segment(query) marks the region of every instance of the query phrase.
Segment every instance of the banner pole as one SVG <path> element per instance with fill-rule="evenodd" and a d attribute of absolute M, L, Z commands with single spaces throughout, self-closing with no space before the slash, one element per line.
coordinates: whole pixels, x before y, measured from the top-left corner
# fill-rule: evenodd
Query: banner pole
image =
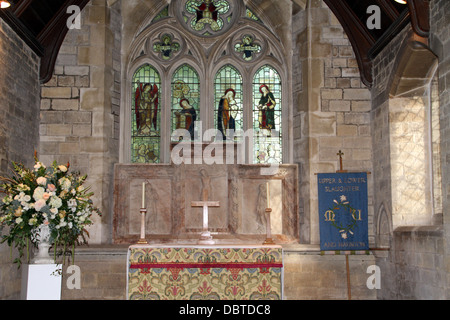
<path fill-rule="evenodd" d="M 351 300 L 351 289 L 350 274 L 349 261 L 348 254 L 345 255 L 346 259 L 346 264 L 347 282 L 347 286 L 348 300 Z"/>

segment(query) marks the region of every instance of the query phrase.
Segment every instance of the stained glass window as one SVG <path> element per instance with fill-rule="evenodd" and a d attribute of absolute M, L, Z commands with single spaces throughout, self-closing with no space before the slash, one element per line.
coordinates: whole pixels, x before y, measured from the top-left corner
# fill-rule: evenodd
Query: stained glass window
<path fill-rule="evenodd" d="M 135 72 L 132 84 L 132 139 L 131 154 L 133 163 L 160 163 L 160 151 L 161 129 L 160 117 L 161 111 L 161 101 L 160 97 L 161 79 L 159 73 L 151 65 L 144 65 Z"/>
<path fill-rule="evenodd" d="M 225 22 L 230 23 L 230 17 L 225 16 L 230 10 L 230 4 L 225 0 L 208 0 L 204 1 L 198 0 L 187 0 L 185 8 L 188 14 L 192 17 L 190 20 L 190 25 L 192 29 L 198 32 L 204 32 L 203 35 L 211 35 L 211 32 L 216 32 L 223 29 Z M 188 21 L 190 17 L 185 17 L 185 20 Z"/>
<path fill-rule="evenodd" d="M 152 21 L 152 23 L 156 22 L 160 20 L 169 16 L 169 6 L 166 6 Z"/>
<path fill-rule="evenodd" d="M 249 62 L 249 61 L 253 60 L 254 56 L 261 52 L 262 47 L 258 44 L 254 42 L 253 36 L 247 34 L 242 38 L 242 42 L 235 45 L 235 51 L 241 53 L 242 53 L 242 57 L 245 61 Z"/>
<path fill-rule="evenodd" d="M 259 69 L 254 76 L 253 87 L 253 127 L 255 135 L 254 140 L 254 163 L 262 164 L 273 163 L 282 163 L 282 88 L 281 79 L 277 71 L 270 66 L 266 65 Z"/>
<path fill-rule="evenodd" d="M 227 130 L 232 130 L 235 132 L 239 130 L 244 130 L 243 125 L 243 85 L 242 76 L 236 68 L 230 65 L 226 65 L 216 73 L 214 85 L 215 95 L 215 112 L 214 116 L 215 122 L 215 128 L 221 132 L 224 139 L 231 138 L 230 133 L 227 137 Z"/>
<path fill-rule="evenodd" d="M 247 8 L 246 9 L 246 17 L 255 21 L 261 22 L 261 21 L 257 15 L 255 14 L 254 13 L 251 9 Z"/>
<path fill-rule="evenodd" d="M 172 79 L 172 132 L 177 129 L 184 129 L 189 131 L 192 140 L 194 140 L 195 122 L 200 120 L 200 114 L 199 110 L 200 102 L 200 80 L 197 72 L 191 67 L 185 64 L 178 68 L 175 72 Z M 172 136 L 172 140 L 178 141 L 178 138 Z"/>

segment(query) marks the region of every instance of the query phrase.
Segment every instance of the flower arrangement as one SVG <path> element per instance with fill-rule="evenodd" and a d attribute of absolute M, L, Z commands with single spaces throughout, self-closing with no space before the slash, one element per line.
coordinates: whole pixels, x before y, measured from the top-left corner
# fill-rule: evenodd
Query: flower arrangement
<path fill-rule="evenodd" d="M 2 236 L 1 243 L 7 242 L 10 247 L 14 246 L 18 249 L 19 257 L 13 261 L 20 266 L 25 250 L 29 261 L 30 244 L 35 246 L 39 245 L 39 234 L 42 230 L 42 226 L 48 226 L 46 234 L 48 240 L 54 247 L 54 259 L 56 260 L 58 246 L 62 246 L 62 254 L 64 258 L 70 247 L 73 260 L 75 245 L 87 243 L 86 236 L 90 236 L 85 228 L 92 224 L 91 216 L 95 213 L 101 215 L 100 211 L 94 206 L 91 198 L 94 194 L 83 186 L 87 176 L 82 176 L 77 172 L 68 174 L 69 165 L 58 165 L 55 161 L 51 166 L 47 167 L 38 160 L 35 152 L 35 164 L 33 169 L 26 169 L 23 164 L 13 163 L 13 174 L 12 178 L 0 177 L 1 184 L 0 189 L 6 195 L 0 204 L 0 225 L 1 231 L 8 229 L 7 233 Z"/>

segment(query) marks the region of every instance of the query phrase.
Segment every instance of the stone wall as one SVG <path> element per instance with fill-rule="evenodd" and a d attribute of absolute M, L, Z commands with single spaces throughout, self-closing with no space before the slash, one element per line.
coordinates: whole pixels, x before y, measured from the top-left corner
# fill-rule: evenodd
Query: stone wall
<path fill-rule="evenodd" d="M 0 18 L 0 52 L 2 59 L 0 59 L 0 170 L 0 176 L 10 175 L 11 161 L 22 163 L 29 167 L 33 165 L 33 155 L 39 144 L 39 65 L 40 59 L 18 36 L 4 21 Z M 12 263 L 9 246 L 2 244 L 0 249 L 0 299 L 16 299 L 20 297 L 20 271 Z M 12 260 L 17 255 L 13 250 Z"/>
<path fill-rule="evenodd" d="M 54 74 L 50 81 L 43 86 L 41 92 L 41 124 L 40 129 L 41 137 L 40 158 L 45 163 L 50 163 L 55 160 L 64 164 L 70 161 L 71 169 L 88 175 L 87 184 L 92 186 L 92 190 L 95 194 L 94 203 L 102 212 L 102 218 L 95 219 L 94 225 L 91 229 L 91 243 L 105 243 L 111 240 L 111 224 L 113 165 L 119 160 L 119 136 L 120 66 L 120 41 L 121 33 L 120 2 L 110 6 L 104 1 L 92 1 L 82 10 L 81 29 L 70 29 L 60 50 L 56 63 Z"/>
<path fill-rule="evenodd" d="M 389 251 L 377 254 L 377 265 L 381 268 L 382 278 L 382 288 L 378 293 L 378 299 L 446 299 L 448 288 L 446 272 L 449 272 L 447 258 L 448 228 L 446 204 L 448 200 L 448 130 L 449 126 L 448 115 L 448 43 L 446 52 L 444 41 L 448 39 L 449 31 L 448 17 L 449 3 L 445 1 L 430 1 L 431 19 L 430 49 L 425 49 L 438 56 L 438 64 L 440 107 L 435 99 L 429 96 L 432 92 L 434 61 L 428 64 L 429 74 L 422 80 L 429 81 L 421 86 L 411 86 L 408 93 L 397 96 L 393 86 L 401 75 L 396 68 L 404 58 L 413 61 L 413 57 L 408 57 L 407 41 L 423 40 L 414 36 L 409 25 L 374 59 L 374 86 L 372 90 L 372 125 L 374 132 L 374 174 L 377 178 L 374 184 L 374 202 L 377 225 L 377 245 L 390 247 Z M 430 163 L 424 162 L 423 155 L 432 150 L 432 158 L 436 156 L 440 146 L 434 140 L 432 145 L 425 132 L 419 140 L 414 135 L 418 130 L 422 132 L 436 128 L 436 122 L 427 117 L 440 108 L 441 163 L 433 167 L 434 172 L 430 172 L 431 168 Z M 432 188 L 436 189 L 433 197 L 439 197 L 441 188 L 436 183 L 442 181 L 443 203 L 441 207 L 439 199 L 431 199 Z M 414 175 L 413 179 L 421 180 L 404 185 Z M 444 222 L 438 217 L 443 207 Z M 407 209 L 402 207 L 417 203 Z M 438 176 L 442 166 L 442 177 Z M 409 164 L 412 156 L 415 160 Z M 420 168 L 413 169 L 417 164 Z"/>
<path fill-rule="evenodd" d="M 394 233 L 389 254 L 378 254 L 376 264 L 380 267 L 381 273 L 381 289 L 378 293 L 378 299 L 401 300 L 428 300 L 445 299 L 446 284 L 445 280 L 446 276 L 443 266 L 443 230 L 442 226 L 430 226 L 428 227 L 400 227 L 395 230 Z"/>
<path fill-rule="evenodd" d="M 367 285 L 368 278 L 373 274 L 367 272 L 368 268 L 374 264 L 375 260 L 374 255 L 348 255 L 348 274 L 347 272 L 346 255 L 322 255 L 318 247 L 310 246 L 298 246 L 295 248 L 284 248 L 284 299 L 289 300 L 371 300 L 376 299 L 377 293 L 377 289 L 369 289 Z M 349 283 L 347 276 L 349 274 Z"/>
<path fill-rule="evenodd" d="M 449 95 L 450 86 L 450 2 L 443 0 L 434 0 L 430 2 L 431 16 L 431 28 L 430 45 L 432 49 L 437 55 L 439 59 L 439 92 L 440 108 L 441 130 L 441 154 L 442 176 L 443 209 L 444 229 L 444 255 L 445 271 L 450 273 L 450 212 L 449 208 L 450 202 L 450 93 Z M 447 300 L 450 296 L 449 288 L 450 288 L 449 278 L 447 276 L 446 296 Z"/>
<path fill-rule="evenodd" d="M 75 254 L 75 265 L 80 268 L 75 271 L 68 270 L 69 264 L 64 265 L 62 273 L 61 300 L 126 300 L 127 262 L 127 247 L 117 245 L 113 247 L 103 246 L 97 248 L 94 246 L 89 248 L 85 247 L 78 249 Z M 73 277 L 78 270 L 80 277 L 79 281 Z"/>
<path fill-rule="evenodd" d="M 299 200 L 300 212 L 300 234 L 303 243 L 319 243 L 317 184 L 316 173 L 327 173 L 339 170 L 339 158 L 337 154 L 341 149 L 344 153 L 344 169 L 351 171 L 372 171 L 372 146 L 370 118 L 371 94 L 361 81 L 358 67 L 352 47 L 340 23 L 323 1 L 309 1 L 305 10 L 298 13 L 293 20 L 294 62 L 294 162 L 299 163 L 300 173 Z M 369 229 L 370 243 L 375 242 L 373 237 L 372 178 L 369 176 Z"/>

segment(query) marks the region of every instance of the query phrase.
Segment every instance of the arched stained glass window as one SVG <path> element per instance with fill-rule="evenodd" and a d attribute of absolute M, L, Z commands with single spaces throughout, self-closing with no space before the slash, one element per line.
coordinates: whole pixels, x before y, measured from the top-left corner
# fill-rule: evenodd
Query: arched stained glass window
<path fill-rule="evenodd" d="M 172 132 L 177 129 L 184 129 L 189 131 L 192 140 L 194 140 L 195 121 L 200 121 L 200 115 L 199 111 L 200 101 L 200 80 L 197 72 L 193 68 L 188 65 L 184 64 L 175 71 L 172 80 Z M 171 138 L 178 141 L 175 136 Z"/>
<path fill-rule="evenodd" d="M 253 82 L 253 127 L 255 135 L 254 140 L 254 163 L 262 164 L 271 163 L 282 163 L 282 86 L 281 79 L 277 71 L 268 65 L 262 67 L 256 72 Z"/>
<path fill-rule="evenodd" d="M 243 85 L 242 76 L 236 68 L 230 65 L 225 65 L 216 73 L 214 85 L 215 99 L 215 111 L 214 115 L 215 123 L 215 128 L 222 133 L 225 140 L 227 138 L 227 130 L 232 130 L 235 132 L 239 130 L 243 130 Z M 230 131 L 228 137 L 235 136 Z"/>
<path fill-rule="evenodd" d="M 160 122 L 161 104 L 160 93 L 161 83 L 161 79 L 159 74 L 155 68 L 147 64 L 139 68 L 134 74 L 132 84 L 132 124 L 131 159 L 133 163 L 160 163 L 160 158 L 161 124 Z"/>

